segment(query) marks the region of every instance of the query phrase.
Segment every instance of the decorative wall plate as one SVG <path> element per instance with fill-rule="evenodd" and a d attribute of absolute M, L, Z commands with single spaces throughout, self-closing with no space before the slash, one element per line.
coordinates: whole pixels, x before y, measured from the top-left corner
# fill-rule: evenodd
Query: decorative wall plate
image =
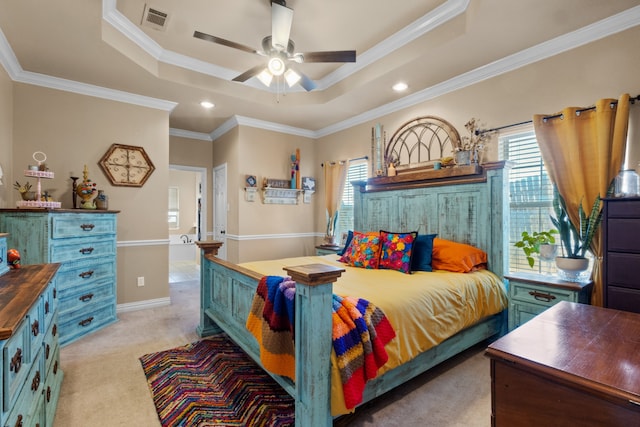
<path fill-rule="evenodd" d="M 117 144 L 113 144 L 102 158 L 99 163 L 104 172 L 114 186 L 128 186 L 141 187 L 146 181 L 155 169 L 153 164 L 147 155 L 143 147 Z"/>

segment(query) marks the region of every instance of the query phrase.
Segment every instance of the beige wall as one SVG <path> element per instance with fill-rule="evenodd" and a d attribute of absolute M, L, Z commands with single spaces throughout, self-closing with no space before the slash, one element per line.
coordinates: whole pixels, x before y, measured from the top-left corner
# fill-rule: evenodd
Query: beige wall
<path fill-rule="evenodd" d="M 64 208 L 72 207 L 71 176 L 81 177 L 84 164 L 89 167 L 89 176 L 109 197 L 109 208 L 121 211 L 118 217 L 118 304 L 168 297 L 167 201 L 169 137 L 168 112 L 35 86 L 16 83 L 14 87 L 13 130 L 13 158 L 14 172 L 11 181 L 24 180 L 20 173 L 32 160 L 33 151 L 46 152 L 48 168 L 55 173 L 55 179 L 43 181 L 43 190 L 49 190 L 55 199 L 62 202 Z M 142 188 L 112 186 L 97 164 L 112 143 L 143 146 L 156 168 Z M 141 276 L 145 277 L 145 287 L 137 287 L 137 279 Z M 13 191 L 11 205 L 15 203 L 18 193 Z"/>
<path fill-rule="evenodd" d="M 462 135 L 467 135 L 463 124 L 474 116 L 491 128 L 531 120 L 535 113 L 554 113 L 568 106 L 591 106 L 600 98 L 615 98 L 626 92 L 633 96 L 640 94 L 640 57 L 637 53 L 637 44 L 640 39 L 640 27 L 626 31 L 471 86 L 355 127 L 321 138 L 315 145 L 317 159 L 346 159 L 370 154 L 371 128 L 377 122 L 383 124 L 389 137 L 404 123 L 417 117 L 427 115 L 438 116 L 452 123 Z M 630 166 L 635 167 L 640 159 L 640 134 L 637 129 L 631 140 Z M 631 107 L 632 117 L 640 115 L 640 102 Z M 317 203 L 316 218 L 325 218 L 325 210 Z M 324 189 L 320 184 L 318 198 L 324 198 Z M 637 128 L 640 128 L 640 120 L 636 120 Z M 318 226 L 317 231 L 324 230 Z"/>
<path fill-rule="evenodd" d="M 4 208 L 9 207 L 9 200 L 11 193 L 13 181 L 11 180 L 12 176 L 13 126 L 13 85 L 11 80 L 6 73 L 3 67 L 0 67 L 0 165 L 3 170 L 4 176 L 2 179 L 3 185 L 0 185 L 0 208 Z"/>

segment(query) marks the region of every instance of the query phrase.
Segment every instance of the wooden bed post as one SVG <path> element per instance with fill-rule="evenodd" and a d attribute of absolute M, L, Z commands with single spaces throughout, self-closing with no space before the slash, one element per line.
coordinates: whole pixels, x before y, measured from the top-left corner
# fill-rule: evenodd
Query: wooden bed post
<path fill-rule="evenodd" d="M 218 241 L 197 241 L 196 244 L 200 249 L 200 284 L 200 322 L 196 330 L 197 334 L 201 337 L 209 336 L 218 333 L 222 332 L 222 329 L 205 314 L 206 304 L 210 300 L 212 288 L 209 286 L 201 286 L 212 282 L 212 270 L 209 263 L 204 262 L 207 256 L 216 256 L 223 243 Z"/>
<path fill-rule="evenodd" d="M 331 427 L 333 422 L 331 414 L 331 370 L 326 368 L 331 366 L 332 336 L 332 318 L 333 284 L 345 270 L 322 264 L 311 264 L 283 268 L 296 284 L 295 317 L 296 389 L 295 418 L 297 427 Z"/>

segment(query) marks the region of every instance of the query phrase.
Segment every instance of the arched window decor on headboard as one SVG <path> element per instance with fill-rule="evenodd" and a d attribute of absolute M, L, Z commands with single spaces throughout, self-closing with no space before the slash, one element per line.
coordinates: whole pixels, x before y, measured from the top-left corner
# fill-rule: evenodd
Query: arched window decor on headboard
<path fill-rule="evenodd" d="M 402 125 L 392 136 L 385 150 L 385 169 L 393 161 L 397 169 L 408 169 L 423 166 L 443 157 L 454 156 L 457 147 L 461 147 L 461 139 L 459 133 L 449 122 L 434 116 L 424 116 L 412 120 Z"/>

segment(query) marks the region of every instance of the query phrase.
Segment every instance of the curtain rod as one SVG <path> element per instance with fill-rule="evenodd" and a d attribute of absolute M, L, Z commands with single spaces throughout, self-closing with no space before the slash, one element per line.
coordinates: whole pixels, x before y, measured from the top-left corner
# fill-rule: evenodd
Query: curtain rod
<path fill-rule="evenodd" d="M 502 126 L 490 129 L 484 130 L 476 130 L 475 133 L 477 135 L 494 132 L 508 128 L 519 126 L 525 124 L 529 124 L 534 121 L 531 120 L 521 122 Z M 546 121 L 551 119 L 560 118 L 564 115 L 560 113 L 558 114 L 544 117 L 543 120 Z M 580 109 L 576 110 L 576 114 L 579 114 L 583 112 L 592 110 L 596 108 L 595 106 L 593 106 Z M 640 94 L 634 97 L 630 97 L 630 103 L 634 105 L 636 101 L 640 101 Z M 611 107 L 616 105 L 619 101 L 613 101 L 610 103 Z"/>
<path fill-rule="evenodd" d="M 348 161 L 363 160 L 368 160 L 368 156 L 366 155 L 364 156 L 358 157 L 356 158 L 348 159 Z M 321 163 L 321 167 L 324 167 L 324 163 Z"/>

